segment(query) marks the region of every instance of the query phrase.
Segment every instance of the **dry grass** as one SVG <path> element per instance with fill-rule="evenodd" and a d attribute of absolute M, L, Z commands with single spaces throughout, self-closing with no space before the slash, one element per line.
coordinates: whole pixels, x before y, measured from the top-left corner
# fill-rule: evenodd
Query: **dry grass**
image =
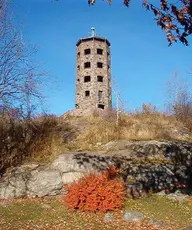
<path fill-rule="evenodd" d="M 40 139 L 36 141 L 31 145 L 30 150 L 30 155 L 24 160 L 27 161 L 35 161 L 43 163 L 45 163 L 49 162 L 61 153 L 66 151 L 67 149 L 68 151 L 67 145 L 63 139 L 63 137 L 61 136 L 50 135 L 50 136 L 43 140 Z"/>
<path fill-rule="evenodd" d="M 69 139 L 73 137 L 74 133 L 71 126 L 67 123 L 63 121 L 59 118 L 58 117 L 54 117 L 55 126 L 50 126 L 45 132 L 46 134 L 45 136 L 39 135 L 37 139 L 31 144 L 30 149 L 30 154 L 26 160 L 32 160 L 45 163 L 49 162 L 59 154 L 67 150 L 68 150 L 67 145 Z M 42 124 L 44 118 L 42 117 L 35 120 L 33 122 Z"/>
<path fill-rule="evenodd" d="M 0 170 L 4 171 L 11 166 L 16 166 L 22 163 L 27 159 L 40 161 L 46 162 L 52 159 L 56 155 L 60 153 L 65 150 L 65 146 L 68 138 L 72 131 L 70 125 L 60 121 L 57 117 L 53 116 L 43 116 L 35 119 L 31 121 L 17 120 L 9 117 L 5 117 L 1 116 L 0 119 L 0 140 L 1 138 L 0 147 Z"/>
<path fill-rule="evenodd" d="M 36 229 L 47 230 L 51 229 L 60 230 L 73 230 L 77 229 L 82 230 L 91 230 L 106 229 L 111 230 L 115 229 L 128 230 L 134 229 L 135 230 L 155 230 L 159 229 L 170 230 L 176 230 L 183 229 L 190 225 L 192 220 L 192 206 L 186 203 L 180 203 L 169 200 L 165 197 L 149 196 L 151 197 L 136 200 L 128 199 L 124 209 L 130 211 L 138 211 L 143 213 L 146 217 L 146 221 L 142 223 L 125 222 L 122 218 L 123 212 L 113 212 L 114 221 L 107 223 L 103 221 L 104 213 L 83 212 L 77 212 L 70 210 L 62 204 L 61 200 L 56 198 L 51 198 L 19 199 L 11 201 L 0 201 L 0 229 L 12 230 L 23 229 L 21 230 L 32 229 Z M 148 224 L 151 219 L 165 222 L 164 223 L 163 228 L 157 228 Z M 46 204 L 48 208 L 42 206 Z"/>
<path fill-rule="evenodd" d="M 45 163 L 50 161 L 62 152 L 73 150 L 73 151 L 84 150 L 95 150 L 99 149 L 101 145 L 110 141 L 123 140 L 128 140 L 132 141 L 139 140 L 176 140 L 191 140 L 190 134 L 187 136 L 186 130 L 181 122 L 177 121 L 175 117 L 158 112 L 154 109 L 144 107 L 142 111 L 131 113 L 121 113 L 117 124 L 115 112 L 108 113 L 98 115 L 96 112 L 90 115 L 80 117 L 68 115 L 66 117 L 44 116 L 37 118 L 29 122 L 10 119 L 8 118 L 0 118 L 0 139 L 2 140 L 0 144 L 0 163 L 1 167 L 8 168 L 19 164 L 27 160 L 31 160 Z"/>
<path fill-rule="evenodd" d="M 89 124 L 88 128 L 83 130 L 76 140 L 72 144 L 73 148 L 82 149 L 82 150 L 89 149 L 93 149 L 101 144 L 106 143 L 110 141 L 123 140 L 128 140 L 132 141 L 139 140 L 177 140 L 187 140 L 188 138 L 186 131 L 182 123 L 176 120 L 174 116 L 168 115 L 155 111 L 140 111 L 142 112 L 130 113 L 122 113 L 117 124 L 116 118 L 114 114 L 108 117 L 104 116 L 104 117 L 93 116 L 78 118 L 81 122 L 86 120 Z"/>

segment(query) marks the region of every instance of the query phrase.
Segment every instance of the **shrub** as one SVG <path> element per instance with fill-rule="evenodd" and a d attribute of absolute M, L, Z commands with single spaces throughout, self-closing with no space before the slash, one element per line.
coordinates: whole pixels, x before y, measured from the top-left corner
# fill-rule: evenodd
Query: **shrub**
<path fill-rule="evenodd" d="M 30 161 L 30 159 L 44 162 L 49 160 L 53 156 L 61 152 L 70 135 L 73 135 L 71 127 L 66 123 L 59 120 L 60 119 L 53 115 L 46 115 L 30 120 L 16 119 L 12 117 L 7 115 L 2 115 L 0 112 L 0 171 L 4 172 L 12 166 L 17 166 L 23 163 L 26 159 Z"/>
<path fill-rule="evenodd" d="M 74 182 L 70 185 L 65 186 L 68 193 L 64 198 L 64 204 L 71 208 L 75 210 L 88 211 L 102 211 L 100 212 L 114 211 L 122 208 L 124 201 L 125 197 L 125 193 L 124 186 L 122 182 L 118 181 L 117 174 L 118 170 L 113 166 L 102 174 L 90 174 L 86 176 L 79 181 L 78 182 Z"/>

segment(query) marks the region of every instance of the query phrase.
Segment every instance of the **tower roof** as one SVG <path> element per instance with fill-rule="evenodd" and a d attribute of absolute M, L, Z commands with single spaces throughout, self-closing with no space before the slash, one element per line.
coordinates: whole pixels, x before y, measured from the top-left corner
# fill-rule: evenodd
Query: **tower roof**
<path fill-rule="evenodd" d="M 101 37 L 85 37 L 87 38 L 83 38 L 79 39 L 77 43 L 76 42 L 76 46 L 78 46 L 83 42 L 94 40 L 104 42 L 106 42 L 108 46 L 110 46 L 110 42 L 106 39 Z"/>
<path fill-rule="evenodd" d="M 105 38 L 104 38 L 97 36 L 96 37 L 95 29 L 93 26 L 91 29 L 91 36 L 79 39 L 77 43 L 76 42 L 76 46 L 78 46 L 83 42 L 85 42 L 93 40 L 104 42 L 106 42 L 108 46 L 110 46 L 110 42 Z"/>

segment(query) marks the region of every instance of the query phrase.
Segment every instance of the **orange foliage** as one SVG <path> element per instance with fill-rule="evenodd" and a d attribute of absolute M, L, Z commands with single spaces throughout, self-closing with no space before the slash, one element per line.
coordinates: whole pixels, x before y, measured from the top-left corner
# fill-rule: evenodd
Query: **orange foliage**
<path fill-rule="evenodd" d="M 69 186 L 64 186 L 68 192 L 64 199 L 64 203 L 69 207 L 75 210 L 77 209 L 83 211 L 102 211 L 100 212 L 114 211 L 122 208 L 125 198 L 125 192 L 123 183 L 118 181 L 117 174 L 118 170 L 113 166 L 102 174 L 90 174 L 81 179 L 79 182 L 74 182 Z"/>

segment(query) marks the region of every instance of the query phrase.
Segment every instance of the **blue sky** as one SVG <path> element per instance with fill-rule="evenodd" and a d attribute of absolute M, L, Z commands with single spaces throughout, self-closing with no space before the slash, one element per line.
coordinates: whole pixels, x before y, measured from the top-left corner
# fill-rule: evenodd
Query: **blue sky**
<path fill-rule="evenodd" d="M 176 70 L 179 74 L 179 78 L 188 78 L 189 87 L 192 85 L 192 77 L 189 73 L 192 66 L 192 53 L 191 46 L 186 47 L 179 43 L 169 47 L 164 34 L 154 21 L 152 13 L 145 11 L 141 5 L 141 1 L 132 1 L 131 7 L 127 8 L 122 4 L 123 0 L 114 0 L 111 6 L 107 4 L 107 1 L 98 0 L 96 5 L 89 7 L 86 0 L 60 0 L 58 3 L 53 0 L 13 0 L 12 10 L 17 24 L 22 24 L 22 33 L 23 39 L 26 43 L 37 45 L 39 49 L 36 55 L 36 61 L 40 63 L 44 63 L 44 69 L 48 70 L 51 74 L 51 84 L 47 87 L 43 87 L 43 91 L 46 96 L 46 103 L 49 113 L 60 115 L 69 110 L 74 109 L 75 99 L 75 64 L 76 43 L 79 38 L 88 36 L 91 27 L 95 27 L 97 35 L 107 38 L 111 44 L 111 62 L 112 78 L 116 78 L 115 79 L 121 99 L 125 104 L 128 110 L 132 110 L 141 107 L 142 103 L 152 103 L 162 110 L 166 100 L 166 85 Z M 159 1 L 153 0 L 154 3 Z"/>

